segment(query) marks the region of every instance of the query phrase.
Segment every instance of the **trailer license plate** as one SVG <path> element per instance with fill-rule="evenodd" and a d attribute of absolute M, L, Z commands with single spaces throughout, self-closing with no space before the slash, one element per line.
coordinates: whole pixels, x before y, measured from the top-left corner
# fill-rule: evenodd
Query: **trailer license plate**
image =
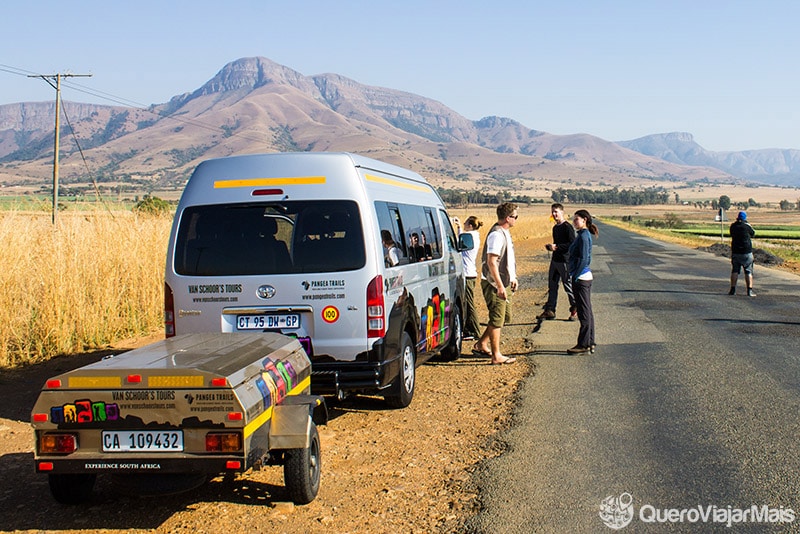
<path fill-rule="evenodd" d="M 237 330 L 260 330 L 273 328 L 288 329 L 296 329 L 300 327 L 300 314 L 286 314 L 284 315 L 241 315 L 237 316 Z"/>
<path fill-rule="evenodd" d="M 183 431 L 147 431 L 102 431 L 102 442 L 103 452 L 178 452 L 183 451 Z"/>

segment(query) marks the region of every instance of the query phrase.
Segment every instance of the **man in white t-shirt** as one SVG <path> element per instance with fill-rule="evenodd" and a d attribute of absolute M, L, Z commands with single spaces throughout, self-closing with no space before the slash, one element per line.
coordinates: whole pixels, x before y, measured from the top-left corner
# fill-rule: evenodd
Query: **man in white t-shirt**
<path fill-rule="evenodd" d="M 497 207 L 498 220 L 490 230 L 485 243 L 482 256 L 483 264 L 481 286 L 489 314 L 487 326 L 474 348 L 473 353 L 477 355 L 490 356 L 492 364 L 514 363 L 516 358 L 503 356 L 500 350 L 501 331 L 503 326 L 511 320 L 511 293 L 517 290 L 517 283 L 515 257 L 512 239 L 509 231 L 516 223 L 518 216 L 517 204 L 506 202 Z"/>

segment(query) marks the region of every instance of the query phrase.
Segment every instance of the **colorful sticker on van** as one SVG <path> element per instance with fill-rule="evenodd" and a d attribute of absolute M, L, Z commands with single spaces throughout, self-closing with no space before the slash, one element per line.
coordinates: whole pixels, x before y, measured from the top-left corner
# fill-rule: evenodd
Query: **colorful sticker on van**
<path fill-rule="evenodd" d="M 420 316 L 420 324 L 421 328 L 420 337 L 420 345 L 424 341 L 425 350 L 429 352 L 434 350 L 444 345 L 447 339 L 446 334 L 449 323 L 448 319 L 451 311 L 451 307 L 444 294 L 439 293 L 438 289 L 434 289 L 425 306 L 421 309 Z"/>

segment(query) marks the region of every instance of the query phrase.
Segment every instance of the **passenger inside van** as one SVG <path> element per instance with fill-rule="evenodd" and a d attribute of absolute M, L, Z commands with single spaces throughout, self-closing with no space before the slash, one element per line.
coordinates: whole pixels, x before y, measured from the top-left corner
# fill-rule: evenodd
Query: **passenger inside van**
<path fill-rule="evenodd" d="M 410 262 L 418 262 L 423 260 L 424 254 L 424 249 L 420 246 L 419 239 L 419 234 L 415 232 L 410 234 L 409 247 L 409 254 L 408 254 Z"/>
<path fill-rule="evenodd" d="M 272 272 L 277 273 L 283 273 L 290 272 L 292 264 L 291 259 L 286 242 L 275 238 L 278 230 L 277 220 L 273 217 L 265 217 L 264 220 L 262 238 L 263 247 L 272 261 L 274 267 Z"/>
<path fill-rule="evenodd" d="M 433 259 L 433 255 L 431 245 L 427 241 L 426 236 L 424 231 L 420 231 L 420 245 L 422 248 L 422 260 L 429 260 Z"/>
<path fill-rule="evenodd" d="M 389 267 L 397 265 L 399 262 L 399 251 L 389 231 L 387 230 L 381 230 L 381 234 L 384 251 L 385 266 Z"/>

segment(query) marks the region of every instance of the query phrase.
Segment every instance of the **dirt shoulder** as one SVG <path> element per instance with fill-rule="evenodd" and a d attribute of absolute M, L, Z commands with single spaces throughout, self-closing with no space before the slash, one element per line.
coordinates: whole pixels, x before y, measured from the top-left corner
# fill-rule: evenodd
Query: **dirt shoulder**
<path fill-rule="evenodd" d="M 284 492 L 282 468 L 270 467 L 233 479 L 218 478 L 193 491 L 170 496 L 138 497 L 122 494 L 111 482 L 100 477 L 91 501 L 79 507 L 61 506 L 50 497 L 46 477 L 33 473 L 33 435 L 29 424 L 30 410 L 46 378 L 99 359 L 109 351 L 65 357 L 0 376 L 0 469 L 4 474 L 0 483 L 0 531 L 112 532 L 116 531 L 193 532 L 303 532 L 458 532 L 480 504 L 472 475 L 482 461 L 502 453 L 503 445 L 495 436 L 509 421 L 519 381 L 532 371 L 525 339 L 532 330 L 544 296 L 544 273 L 548 260 L 541 240 L 519 240 L 517 256 L 522 267 L 521 288 L 514 297 L 515 321 L 504 332 L 503 353 L 522 357 L 513 365 L 494 366 L 470 353 L 472 342 L 465 342 L 463 357 L 454 362 L 429 362 L 418 369 L 416 394 L 411 406 L 402 410 L 388 410 L 380 398 L 356 397 L 332 405 L 330 424 L 320 428 L 322 447 L 322 481 L 319 496 L 307 506 L 293 506 Z M 480 306 L 478 315 L 485 320 L 485 308 Z"/>

